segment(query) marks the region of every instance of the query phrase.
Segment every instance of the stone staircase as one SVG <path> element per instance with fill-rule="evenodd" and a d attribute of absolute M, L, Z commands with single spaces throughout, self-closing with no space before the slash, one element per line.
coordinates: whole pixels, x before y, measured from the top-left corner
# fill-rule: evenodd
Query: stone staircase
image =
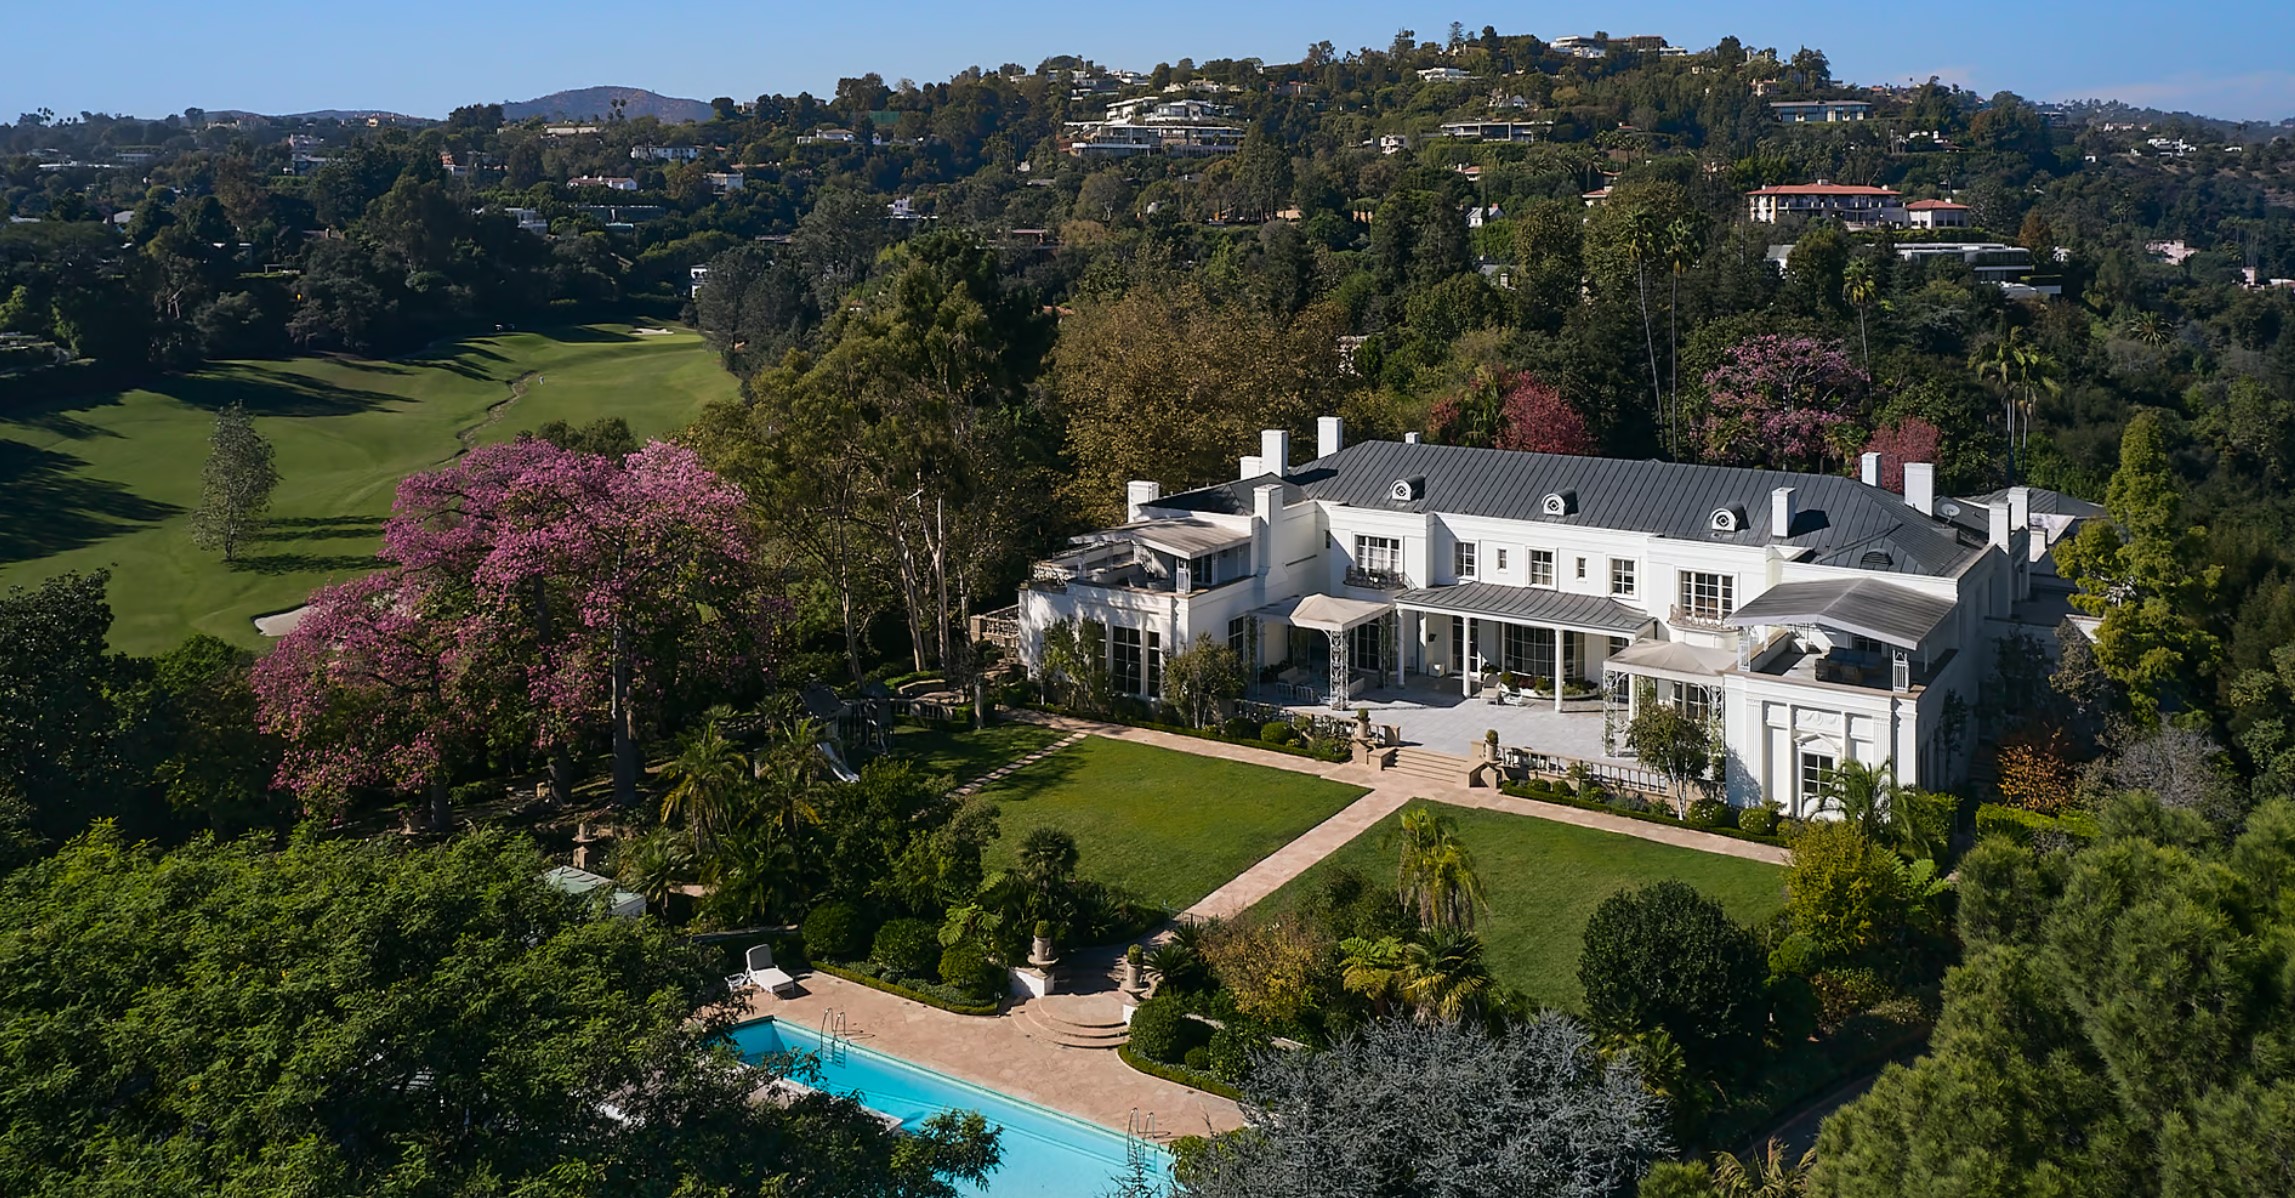
<path fill-rule="evenodd" d="M 1469 759 L 1431 751 L 1420 747 L 1405 746 L 1394 750 L 1393 763 L 1383 771 L 1382 784 L 1392 784 L 1403 780 L 1418 781 L 1450 787 L 1461 787 L 1467 784 L 1474 763 Z"/>
<path fill-rule="evenodd" d="M 1031 999 L 1010 1010 L 1010 1017 L 1028 1038 L 1069 1048 L 1111 1050 L 1127 1043 L 1129 1034 L 1118 999 L 1108 994 L 1057 994 Z"/>

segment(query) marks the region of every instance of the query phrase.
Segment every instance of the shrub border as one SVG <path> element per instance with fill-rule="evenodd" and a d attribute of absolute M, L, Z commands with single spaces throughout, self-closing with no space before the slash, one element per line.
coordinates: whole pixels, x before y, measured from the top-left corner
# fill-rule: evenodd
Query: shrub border
<path fill-rule="evenodd" d="M 1287 745 L 1280 745 L 1257 738 L 1236 738 L 1215 731 L 1157 722 L 1128 719 L 1116 714 L 1088 714 L 1046 704 L 1019 705 L 1028 710 L 1128 727 L 1159 731 L 1192 738 L 1263 750 L 1330 764 L 1344 764 L 1353 758 L 1351 752 L 1334 755 Z"/>
<path fill-rule="evenodd" d="M 1240 1091 L 1224 1082 L 1183 1066 L 1168 1065 L 1152 1060 L 1137 1052 L 1127 1043 L 1118 1046 L 1118 1055 L 1127 1066 L 1141 1073 L 1233 1101 L 1241 1102 L 1243 1097 Z"/>
<path fill-rule="evenodd" d="M 812 962 L 811 969 L 843 980 L 959 1015 L 977 1017 L 1000 1015 L 1002 1008 L 1001 1003 L 979 1004 L 957 1004 L 893 983 L 821 962 Z"/>
<path fill-rule="evenodd" d="M 1534 791 L 1525 783 L 1509 782 L 1500 786 L 1500 792 L 1511 797 L 1589 811 L 1605 813 L 1649 823 L 1712 834 L 1744 841 L 1787 848 L 1787 841 L 1781 836 L 1751 833 L 1741 829 L 1693 824 L 1667 815 L 1621 809 L 1605 803 L 1590 801 L 1547 791 Z"/>

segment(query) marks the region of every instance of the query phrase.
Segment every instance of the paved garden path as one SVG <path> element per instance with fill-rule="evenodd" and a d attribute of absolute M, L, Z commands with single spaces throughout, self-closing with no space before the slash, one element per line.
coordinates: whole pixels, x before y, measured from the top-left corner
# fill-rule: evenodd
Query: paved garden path
<path fill-rule="evenodd" d="M 934 1070 L 1122 1132 L 1133 1113 L 1153 1114 L 1158 1139 L 1233 1130 L 1243 1124 L 1240 1108 L 1232 1101 L 1133 1070 L 1113 1050 L 1064 1047 L 1029 1036 L 1010 1008 L 998 1016 L 961 1016 L 818 972 L 803 973 L 795 997 L 778 998 L 752 990 L 740 998 L 751 1016 L 773 1016 L 809 1029 L 819 1027 L 824 1012 L 842 1012 L 851 1040 Z"/>
<path fill-rule="evenodd" d="M 1011 719 L 1040 723 L 1075 734 L 1089 734 L 1153 745 L 1171 750 L 1312 774 L 1373 789 L 1349 806 L 1245 871 L 1182 913 L 1187 917 L 1228 917 L 1249 908 L 1414 799 L 1539 818 L 1679 847 L 1779 865 L 1789 864 L 1789 852 L 1783 848 L 1676 826 L 1509 796 L 1488 788 L 1472 788 L 1398 776 L 1366 766 L 1327 762 L 1272 750 L 1148 729 L 1028 711 L 1012 711 Z"/>

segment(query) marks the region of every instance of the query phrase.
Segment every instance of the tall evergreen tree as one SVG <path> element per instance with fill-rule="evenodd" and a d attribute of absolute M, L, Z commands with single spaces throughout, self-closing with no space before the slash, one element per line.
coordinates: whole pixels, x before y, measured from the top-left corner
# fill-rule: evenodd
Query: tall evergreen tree
<path fill-rule="evenodd" d="M 243 404 L 236 401 L 218 412 L 210 443 L 210 455 L 202 473 L 202 496 L 192 520 L 192 537 L 201 548 L 220 549 L 226 561 L 235 561 L 240 547 L 260 529 L 280 477 L 274 463 L 274 447 L 255 429 Z"/>

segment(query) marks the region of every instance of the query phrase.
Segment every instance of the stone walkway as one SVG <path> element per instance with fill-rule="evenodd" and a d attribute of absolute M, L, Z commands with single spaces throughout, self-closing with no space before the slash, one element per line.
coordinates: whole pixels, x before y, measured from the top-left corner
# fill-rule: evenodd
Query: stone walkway
<path fill-rule="evenodd" d="M 1083 740 L 1087 734 L 1082 732 L 1074 732 L 1047 746 L 997 768 L 979 778 L 960 786 L 950 793 L 952 797 L 966 797 L 993 783 L 1001 780 L 1016 771 L 1038 762 Z"/>
<path fill-rule="evenodd" d="M 1225 914 L 1244 909 L 1352 839 L 1340 833 L 1351 826 L 1356 834 L 1414 798 L 1478 809 L 1500 811 L 1593 829 L 1694 850 L 1779 865 L 1789 864 L 1790 854 L 1783 848 L 1709 833 L 1690 827 L 1631 819 L 1623 816 L 1512 797 L 1493 790 L 1401 777 L 1369 767 L 1325 762 L 1271 750 L 1141 728 L 1028 711 L 1012 711 L 1009 716 L 1070 731 L 1144 743 L 1177 751 L 1300 772 L 1372 788 L 1371 792 L 1201 901 L 1188 914 Z M 1228 910 L 1241 895 L 1256 896 Z"/>
<path fill-rule="evenodd" d="M 1068 1048 L 1029 1036 L 1011 1009 L 996 1017 L 957 1015 L 824 974 L 805 973 L 793 998 L 777 998 L 752 990 L 745 1000 L 751 1017 L 771 1015 L 806 1028 L 818 1028 L 824 1012 L 842 1012 L 852 1040 L 933 1070 L 1123 1132 L 1132 1113 L 1153 1114 L 1159 1139 L 1231 1130 L 1242 1125 L 1241 1110 L 1231 1101 L 1135 1071 L 1112 1050 Z"/>

